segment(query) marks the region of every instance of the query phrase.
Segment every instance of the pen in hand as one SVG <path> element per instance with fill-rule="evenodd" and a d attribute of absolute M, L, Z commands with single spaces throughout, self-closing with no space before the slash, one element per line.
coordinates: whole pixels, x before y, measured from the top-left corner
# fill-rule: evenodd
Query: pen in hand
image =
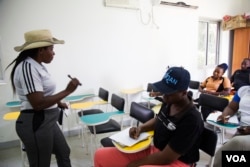
<path fill-rule="evenodd" d="M 68 76 L 70 79 L 74 79 L 71 77 L 72 76 L 68 74 Z M 80 86 L 83 84 L 79 83 Z"/>

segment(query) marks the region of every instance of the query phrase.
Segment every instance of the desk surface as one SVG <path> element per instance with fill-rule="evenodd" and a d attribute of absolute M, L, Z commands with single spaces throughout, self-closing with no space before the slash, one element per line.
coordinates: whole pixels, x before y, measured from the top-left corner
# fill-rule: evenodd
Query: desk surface
<path fill-rule="evenodd" d="M 239 127 L 239 125 L 231 124 L 225 124 L 218 122 L 216 122 L 208 120 L 206 122 L 209 124 L 216 126 L 220 128 L 229 129 L 235 129 Z"/>
<path fill-rule="evenodd" d="M 20 107 L 21 105 L 21 101 L 9 101 L 11 102 L 7 102 L 6 105 L 6 106 L 11 108 L 16 107 Z"/>
<path fill-rule="evenodd" d="M 98 100 L 100 101 L 92 101 L 80 102 L 71 104 L 71 108 L 74 109 L 84 109 L 89 108 L 95 105 L 99 105 L 106 104 L 109 102 L 102 100 Z"/>
<path fill-rule="evenodd" d="M 151 101 L 155 100 L 155 97 L 152 97 L 148 95 L 146 95 L 148 96 L 144 95 L 143 94 L 142 99 L 149 101 Z"/>
<path fill-rule="evenodd" d="M 85 115 L 80 118 L 82 122 L 88 125 L 89 126 L 94 126 L 98 125 L 103 124 L 109 121 L 112 116 L 121 115 L 121 114 L 125 114 L 124 111 L 112 111 L 114 112 L 109 112 L 99 113 L 97 114 Z"/>
<path fill-rule="evenodd" d="M 77 103 L 74 103 L 70 105 L 72 109 L 84 109 L 92 107 L 94 105 L 93 102 L 81 102 Z"/>
<path fill-rule="evenodd" d="M 84 98 L 88 98 L 96 96 L 93 94 L 84 94 L 82 95 L 74 95 L 65 97 L 65 100 L 71 102 L 75 102 L 83 100 Z"/>
<path fill-rule="evenodd" d="M 121 93 L 126 94 L 135 94 L 143 91 L 143 89 L 141 88 L 134 88 L 132 89 L 123 89 L 122 88 Z"/>
<path fill-rule="evenodd" d="M 4 120 L 16 120 L 20 114 L 20 111 L 13 111 L 15 112 L 10 112 L 6 113 L 3 117 Z"/>

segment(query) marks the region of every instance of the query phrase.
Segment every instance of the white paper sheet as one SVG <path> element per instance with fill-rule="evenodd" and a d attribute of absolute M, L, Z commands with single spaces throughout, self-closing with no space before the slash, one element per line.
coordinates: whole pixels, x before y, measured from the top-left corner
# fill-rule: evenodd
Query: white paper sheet
<path fill-rule="evenodd" d="M 218 115 L 219 116 L 223 113 L 219 112 L 214 112 L 210 114 L 209 115 L 207 118 L 207 120 L 217 122 Z M 231 124 L 237 124 L 235 125 L 239 124 L 239 122 L 237 116 L 238 115 L 233 115 L 233 116 L 229 118 L 228 123 Z"/>
<path fill-rule="evenodd" d="M 149 133 L 144 132 L 140 134 L 139 138 L 135 140 L 135 139 L 130 138 L 129 133 L 129 129 L 131 128 L 126 128 L 128 129 L 125 129 L 109 137 L 112 139 L 112 140 L 120 144 L 120 145 L 127 146 L 131 146 L 141 141 L 145 140 L 149 137 Z"/>

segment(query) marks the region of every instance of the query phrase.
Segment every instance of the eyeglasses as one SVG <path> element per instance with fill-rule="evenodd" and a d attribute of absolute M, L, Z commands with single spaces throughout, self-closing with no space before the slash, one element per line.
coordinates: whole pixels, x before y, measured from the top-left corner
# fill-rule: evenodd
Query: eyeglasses
<path fill-rule="evenodd" d="M 174 131 L 176 129 L 176 125 L 168 119 L 164 113 L 162 112 L 160 112 L 160 113 L 156 115 L 156 117 L 165 127 L 171 131 Z"/>

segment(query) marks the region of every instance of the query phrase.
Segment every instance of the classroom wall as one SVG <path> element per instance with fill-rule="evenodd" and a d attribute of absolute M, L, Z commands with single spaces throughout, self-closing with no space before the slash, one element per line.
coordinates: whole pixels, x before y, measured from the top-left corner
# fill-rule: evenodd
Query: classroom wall
<path fill-rule="evenodd" d="M 56 38 L 65 40 L 65 45 L 55 45 L 55 57 L 51 64 L 46 65 L 51 74 L 56 78 L 57 84 L 57 91 L 64 89 L 69 81 L 68 74 L 78 78 L 82 82 L 82 86 L 78 88 L 74 94 L 78 94 L 84 92 L 96 92 L 100 86 L 107 89 L 112 93 L 116 93 L 121 95 L 120 90 L 124 88 L 131 88 L 141 86 L 145 88 L 148 82 L 154 82 L 160 80 L 166 69 L 166 67 L 176 65 L 186 67 L 191 73 L 192 79 L 197 80 L 202 80 L 207 76 L 206 69 L 199 69 L 197 64 L 197 41 L 198 21 L 200 17 L 213 18 L 219 20 L 226 14 L 235 15 L 250 11 L 249 7 L 250 5 L 248 0 L 199 0 L 199 6 L 198 10 L 157 5 L 151 9 L 149 5 L 151 0 L 142 0 L 142 11 L 129 9 L 119 8 L 105 7 L 102 0 L 76 0 L 72 1 L 68 0 L 45 0 L 41 1 L 27 0 L 18 1 L 14 0 L 0 0 L 0 35 L 3 55 L 2 60 L 4 68 L 19 54 L 13 50 L 14 46 L 22 45 L 24 41 L 23 33 L 30 30 L 43 28 L 50 29 Z M 10 72 L 9 68 L 5 73 L 5 80 L 7 84 L 0 86 L 0 116 L 2 117 L 5 113 L 16 109 L 10 109 L 5 107 L 5 103 L 16 98 L 12 92 L 9 78 Z M 0 143 L 18 139 L 14 130 L 14 122 L 6 121 L 0 119 Z M 227 31 L 222 33 L 222 45 L 220 62 L 228 62 L 228 58 L 229 50 L 228 46 L 229 32 Z M 69 126 L 75 126 L 71 122 Z"/>

